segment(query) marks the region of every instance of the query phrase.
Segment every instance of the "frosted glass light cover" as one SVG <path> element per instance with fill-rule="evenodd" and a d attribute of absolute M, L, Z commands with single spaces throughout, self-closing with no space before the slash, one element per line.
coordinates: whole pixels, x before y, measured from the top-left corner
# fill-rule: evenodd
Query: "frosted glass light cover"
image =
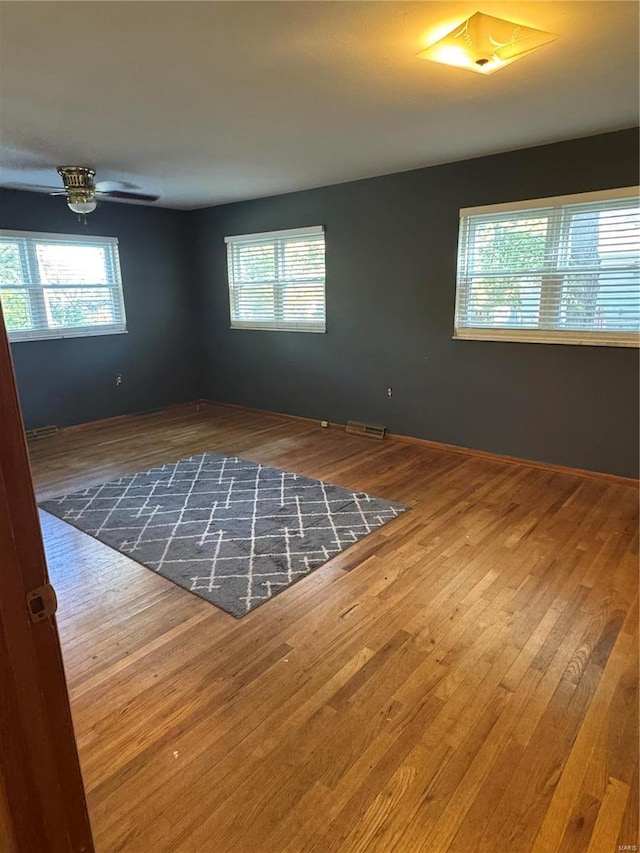
<path fill-rule="evenodd" d="M 417 54 L 418 58 L 461 67 L 483 74 L 488 75 L 522 57 L 534 50 L 556 39 L 557 35 L 518 24 L 514 22 L 477 12 L 436 42 Z"/>
<path fill-rule="evenodd" d="M 82 202 L 78 202 L 68 201 L 68 206 L 70 210 L 79 215 L 91 213 L 96 209 L 97 205 L 95 201 Z"/>

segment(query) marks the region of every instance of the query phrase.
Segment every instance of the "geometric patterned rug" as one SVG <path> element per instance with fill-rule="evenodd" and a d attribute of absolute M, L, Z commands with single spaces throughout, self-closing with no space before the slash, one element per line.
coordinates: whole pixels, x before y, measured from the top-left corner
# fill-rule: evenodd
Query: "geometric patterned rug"
<path fill-rule="evenodd" d="M 360 539 L 406 510 L 406 506 L 234 457 L 207 452 L 40 503 L 44 509 L 237 617 L 243 616 Z"/>

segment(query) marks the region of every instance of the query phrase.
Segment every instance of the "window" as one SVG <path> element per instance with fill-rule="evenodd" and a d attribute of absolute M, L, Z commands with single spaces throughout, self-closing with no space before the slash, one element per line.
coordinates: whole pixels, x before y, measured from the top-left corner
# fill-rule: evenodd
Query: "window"
<path fill-rule="evenodd" d="M 640 215 L 638 188 L 622 189 L 461 210 L 454 338 L 624 346 L 638 346 L 640 326 Z"/>
<path fill-rule="evenodd" d="M 16 341 L 120 333 L 126 331 L 126 324 L 119 264 L 117 238 L 90 237 L 10 231 L 0 231 L 0 299 L 10 341 Z"/>
<path fill-rule="evenodd" d="M 325 244 L 323 226 L 229 237 L 225 238 L 227 249 L 231 318 L 231 328 L 283 330 L 311 332 L 325 332 Z"/>

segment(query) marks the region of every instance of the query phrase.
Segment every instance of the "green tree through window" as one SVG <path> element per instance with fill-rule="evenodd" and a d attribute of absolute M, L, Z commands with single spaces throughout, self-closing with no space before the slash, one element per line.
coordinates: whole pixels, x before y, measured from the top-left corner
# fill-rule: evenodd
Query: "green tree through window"
<path fill-rule="evenodd" d="M 115 238 L 88 238 L 27 232 L 0 231 L 0 297 L 4 321 L 11 341 L 120 332 L 126 330 L 117 245 Z"/>

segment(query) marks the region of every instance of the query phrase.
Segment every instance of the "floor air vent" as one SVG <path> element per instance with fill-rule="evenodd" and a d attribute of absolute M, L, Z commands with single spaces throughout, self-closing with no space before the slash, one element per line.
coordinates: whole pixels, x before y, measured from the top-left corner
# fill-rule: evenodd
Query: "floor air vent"
<path fill-rule="evenodd" d="M 57 425 L 50 425 L 25 431 L 27 441 L 30 441 L 52 436 L 58 433 L 58 429 Z"/>
<path fill-rule="evenodd" d="M 380 440 L 384 438 L 386 428 L 383 426 L 373 424 L 369 424 L 352 421 L 348 421 L 346 427 L 346 432 L 352 434 L 374 438 Z"/>

